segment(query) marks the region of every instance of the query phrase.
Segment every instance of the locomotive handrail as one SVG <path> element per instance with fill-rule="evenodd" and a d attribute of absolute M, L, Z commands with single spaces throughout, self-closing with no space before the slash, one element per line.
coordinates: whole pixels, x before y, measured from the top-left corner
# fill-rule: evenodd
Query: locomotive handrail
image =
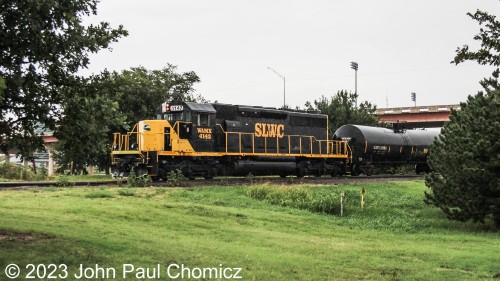
<path fill-rule="evenodd" d="M 262 137 L 264 143 L 263 150 L 263 154 L 273 156 L 280 155 L 297 156 L 318 155 L 322 156 L 335 155 L 346 155 L 352 158 L 352 151 L 346 141 L 326 139 L 327 140 L 318 140 L 315 136 L 297 135 L 285 135 L 283 134 L 281 138 L 277 135 L 273 137 L 267 136 Z M 257 148 L 255 143 L 257 138 L 253 132 L 227 132 L 220 123 L 216 124 L 225 136 L 225 153 L 251 154 L 255 154 Z M 130 147 L 130 138 L 135 135 L 136 142 L 141 149 L 141 142 L 145 132 L 138 132 L 136 124 L 131 131 L 123 134 L 114 132 L 113 151 L 122 151 L 137 150 Z M 181 124 L 192 124 L 192 122 L 180 121 L 176 121 L 172 127 L 179 134 Z M 237 147 L 229 147 L 229 136 L 237 136 Z M 251 136 L 251 146 L 243 146 L 243 136 Z M 292 142 L 293 138 L 298 138 L 298 146 L 292 147 Z M 148 155 L 140 155 L 143 162 L 149 158 Z M 308 143 L 309 148 L 304 148 L 304 138 Z M 276 147 L 270 146 L 275 139 Z M 272 140 L 271 143 L 268 139 Z M 158 133 L 161 135 L 164 133 Z"/>
<path fill-rule="evenodd" d="M 303 152 L 302 139 L 305 138 L 309 138 L 310 147 L 308 155 L 314 155 L 313 142 L 318 142 L 318 147 L 319 155 L 333 155 L 331 154 L 340 155 L 348 155 L 348 146 L 346 141 L 328 140 L 318 140 L 315 136 L 293 135 L 283 135 L 287 137 L 288 145 L 288 155 L 292 155 L 291 150 L 291 137 L 299 137 L 299 154 L 304 156 Z M 252 145 L 251 147 L 252 153 L 255 153 L 255 133 L 239 132 L 228 132 L 224 129 L 220 123 L 215 124 L 220 127 L 221 131 L 225 134 L 225 153 L 230 153 L 228 146 L 228 135 L 238 135 L 238 148 L 234 151 L 240 154 L 244 153 L 243 152 L 242 141 L 242 135 L 252 135 Z M 280 153 L 279 141 L 280 137 L 279 136 L 271 137 L 262 137 L 264 140 L 264 155 L 272 155 L 287 154 L 287 153 Z M 276 153 L 268 153 L 268 145 L 267 138 L 276 139 Z M 326 143 L 326 154 L 323 154 L 322 147 L 322 143 Z M 332 147 L 330 150 L 330 144 Z"/>
<path fill-rule="evenodd" d="M 130 137 L 134 134 L 136 134 L 136 141 L 139 146 L 140 138 L 137 136 L 141 133 L 137 132 L 137 124 L 135 124 L 131 131 L 124 133 L 114 133 L 113 136 L 114 138 L 112 148 L 113 151 L 122 151 L 122 150 L 126 151 L 131 150 L 129 141 Z"/>

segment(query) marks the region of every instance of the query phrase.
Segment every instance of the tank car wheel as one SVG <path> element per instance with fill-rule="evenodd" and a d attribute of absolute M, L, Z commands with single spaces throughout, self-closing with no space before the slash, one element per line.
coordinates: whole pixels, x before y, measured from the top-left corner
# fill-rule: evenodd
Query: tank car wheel
<path fill-rule="evenodd" d="M 416 164 L 415 167 L 415 171 L 417 175 L 419 175 L 423 173 L 427 173 L 430 172 L 430 168 L 425 164 Z"/>
<path fill-rule="evenodd" d="M 374 175 L 373 174 L 374 170 L 374 166 L 370 164 L 368 165 L 366 165 L 363 170 L 364 174 L 368 176 Z"/>

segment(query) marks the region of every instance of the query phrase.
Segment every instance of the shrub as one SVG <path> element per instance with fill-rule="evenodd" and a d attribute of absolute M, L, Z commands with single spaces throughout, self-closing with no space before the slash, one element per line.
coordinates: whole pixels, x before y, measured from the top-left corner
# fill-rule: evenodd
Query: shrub
<path fill-rule="evenodd" d="M 132 173 L 128 176 L 127 181 L 127 185 L 130 187 L 144 187 L 149 186 L 152 181 L 152 179 L 149 175 L 145 175 L 137 176 L 133 173 Z"/>
<path fill-rule="evenodd" d="M 5 163 L 0 163 L 0 178 L 10 179 L 21 180 L 33 180 L 34 176 L 34 173 L 28 168 L 26 168 L 21 165 L 16 164 L 8 162 L 3 162 Z"/>
<path fill-rule="evenodd" d="M 177 184 L 181 182 L 186 180 L 186 178 L 183 174 L 183 172 L 179 169 L 178 169 L 170 171 L 167 175 L 167 182 L 173 184 Z"/>
<path fill-rule="evenodd" d="M 48 169 L 42 163 L 41 167 L 37 168 L 37 172 L 34 176 L 34 179 L 39 181 L 44 180 L 46 180 L 48 177 Z"/>
<path fill-rule="evenodd" d="M 69 182 L 69 177 L 66 175 L 62 175 L 58 177 L 56 181 L 56 186 L 63 187 L 67 187 L 71 185 L 70 180 Z"/>
<path fill-rule="evenodd" d="M 270 203 L 270 204 L 295 208 L 308 210 L 314 212 L 331 214 L 335 214 L 339 212 L 340 199 L 340 195 L 328 190 L 323 190 L 307 189 L 303 187 L 291 187 L 283 186 L 279 187 L 261 186 L 253 186 L 248 189 L 247 195 L 252 198 L 259 200 L 264 200 Z"/>

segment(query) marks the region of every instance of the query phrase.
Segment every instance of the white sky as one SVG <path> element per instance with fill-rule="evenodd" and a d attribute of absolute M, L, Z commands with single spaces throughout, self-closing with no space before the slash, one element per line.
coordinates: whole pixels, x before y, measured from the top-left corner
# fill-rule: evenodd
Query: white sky
<path fill-rule="evenodd" d="M 283 103 L 283 80 L 267 68 L 272 68 L 286 77 L 286 102 L 290 107 L 300 106 L 323 95 L 329 96 L 343 89 L 354 91 L 354 71 L 350 67 L 350 61 L 359 63 L 358 80 L 359 101 L 366 100 L 385 108 L 387 100 L 389 107 L 413 105 L 409 93 L 417 92 L 417 105 L 454 104 L 466 100 L 467 96 L 480 90 L 479 80 L 491 74 L 493 68 L 470 63 L 458 65 L 450 64 L 458 47 L 464 45 L 477 46 L 472 37 L 479 32 L 479 25 L 465 14 L 480 9 L 500 17 L 500 2 L 496 0 L 426 0 L 412 1 L 390 0 L 362 0 L 350 1 L 328 0 L 182 0 L 101 0 L 97 16 L 90 21 L 106 21 L 116 28 L 121 23 L 131 34 L 111 46 L 113 51 L 102 50 L 99 54 L 91 56 L 91 65 L 83 74 L 98 73 L 105 69 L 118 71 L 141 65 L 149 69 L 159 69 L 170 63 L 178 66 L 179 71 L 195 71 L 202 80 L 196 86 L 197 93 L 210 100 L 226 103 L 280 107 Z"/>

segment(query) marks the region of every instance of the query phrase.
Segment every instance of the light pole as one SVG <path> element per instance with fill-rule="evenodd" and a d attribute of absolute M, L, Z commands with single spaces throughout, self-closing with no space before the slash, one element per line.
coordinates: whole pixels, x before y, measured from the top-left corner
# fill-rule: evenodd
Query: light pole
<path fill-rule="evenodd" d="M 286 80 L 285 76 L 282 75 L 272 68 L 270 67 L 266 67 L 272 71 L 281 78 L 283 79 L 283 109 L 285 109 L 286 105 L 285 101 L 286 93 Z"/>
<path fill-rule="evenodd" d="M 351 68 L 355 70 L 355 89 L 356 99 L 355 104 L 357 108 L 357 79 L 358 63 L 356 62 L 351 62 L 350 65 L 351 63 Z"/>

